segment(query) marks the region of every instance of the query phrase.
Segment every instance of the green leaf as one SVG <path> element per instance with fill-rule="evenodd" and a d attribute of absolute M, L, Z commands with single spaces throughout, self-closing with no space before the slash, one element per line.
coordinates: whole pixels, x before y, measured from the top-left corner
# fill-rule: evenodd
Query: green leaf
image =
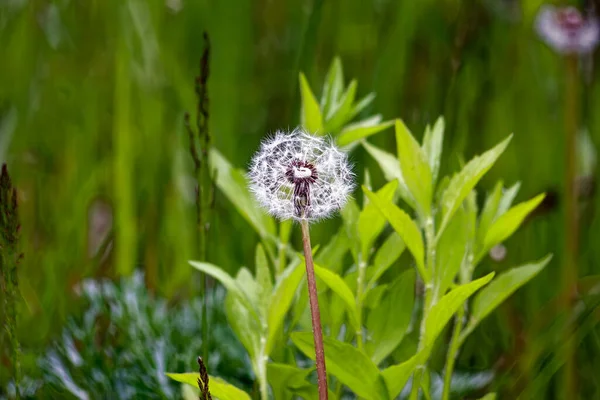
<path fill-rule="evenodd" d="M 346 234 L 348 239 L 350 243 L 350 249 L 354 258 L 357 263 L 359 262 L 360 243 L 360 239 L 358 230 L 357 226 L 360 213 L 360 210 L 355 200 L 351 198 L 346 205 L 341 211 L 341 215 L 346 229 Z"/>
<path fill-rule="evenodd" d="M 491 392 L 493 393 L 489 393 L 479 399 L 480 400 L 496 400 L 497 398 L 497 396 L 495 392 Z"/>
<path fill-rule="evenodd" d="M 345 123 L 349 121 L 349 115 L 355 98 L 357 86 L 357 80 L 352 80 L 344 94 L 336 104 L 330 109 L 326 115 L 326 120 L 324 126 L 325 132 L 337 133 Z"/>
<path fill-rule="evenodd" d="M 356 308 L 356 302 L 352 292 L 343 279 L 337 274 L 317 265 L 314 265 L 315 273 L 329 288 L 341 298 L 346 306 L 352 327 L 357 331 L 361 329 Z"/>
<path fill-rule="evenodd" d="M 321 265 L 327 265 L 329 269 L 339 274 L 342 272 L 343 264 L 343 259 L 349 249 L 350 241 L 347 236 L 346 227 L 342 226 L 335 235 L 334 235 L 323 249 L 316 254 L 315 261 Z"/>
<path fill-rule="evenodd" d="M 521 203 L 513 207 L 494 221 L 486 233 L 482 249 L 476 258 L 478 260 L 482 258 L 493 246 L 502 242 L 513 234 L 518 228 L 527 216 L 541 203 L 545 196 L 545 194 L 541 194 L 531 199 Z"/>
<path fill-rule="evenodd" d="M 283 327 L 285 317 L 293 302 L 298 287 L 304 276 L 304 267 L 299 263 L 292 263 L 281 275 L 278 279 L 272 294 L 270 301 L 268 316 L 268 330 L 266 347 L 265 354 L 270 355 L 278 334 Z"/>
<path fill-rule="evenodd" d="M 506 148 L 512 137 L 512 134 L 509 137 L 491 149 L 479 156 L 475 156 L 458 174 L 454 175 L 450 182 L 448 187 L 442 196 L 441 204 L 442 208 L 442 222 L 438 234 L 438 238 L 443 231 L 458 208 L 466 197 L 476 185 L 483 176 L 492 166 Z"/>
<path fill-rule="evenodd" d="M 344 81 L 342 64 L 339 57 L 335 57 L 326 76 L 323 88 L 321 100 L 321 106 L 324 116 L 328 114 L 331 108 L 338 100 L 344 88 Z"/>
<path fill-rule="evenodd" d="M 231 293 L 227 293 L 225 300 L 225 309 L 228 322 L 234 332 L 249 354 L 252 362 L 254 372 L 259 376 L 260 368 L 257 367 L 260 360 L 257 360 L 260 354 L 260 347 L 262 332 L 262 327 L 260 321 L 244 303 L 239 298 Z"/>
<path fill-rule="evenodd" d="M 403 363 L 391 366 L 385 369 L 381 372 L 387 387 L 389 398 L 394 400 L 398 396 L 406 384 L 409 378 L 417 367 L 419 365 L 423 362 L 425 352 L 421 351 Z"/>
<path fill-rule="evenodd" d="M 276 399 L 286 399 L 292 397 L 294 388 L 301 388 L 310 383 L 306 380 L 313 370 L 311 369 L 303 369 L 293 366 L 285 364 L 273 363 L 269 363 L 267 367 L 269 382 L 273 392 L 273 397 Z"/>
<path fill-rule="evenodd" d="M 385 226 L 386 220 L 378 210 L 376 206 L 369 202 L 366 204 L 358 217 L 358 232 L 360 240 L 361 251 L 363 255 L 363 259 L 366 260 L 370 252 L 371 247 Z M 375 193 L 385 202 L 392 202 L 397 186 L 397 182 L 393 181 L 388 183 Z"/>
<path fill-rule="evenodd" d="M 493 278 L 494 274 L 493 272 L 484 277 L 457 287 L 442 297 L 438 303 L 433 306 L 427 316 L 426 322 L 425 343 L 425 347 L 429 347 L 433 345 L 435 341 L 447 323 L 457 311 L 473 293 L 486 284 Z"/>
<path fill-rule="evenodd" d="M 520 187 L 520 182 L 516 182 L 513 186 L 505 190 L 499 203 L 498 210 L 496 216 L 497 217 L 504 214 L 509 209 L 517 195 L 519 191 Z"/>
<path fill-rule="evenodd" d="M 391 202 L 387 202 L 382 199 L 376 194 L 363 187 L 363 191 L 369 199 L 377 208 L 403 240 L 406 245 L 413 255 L 420 273 L 427 283 L 430 279 L 429 275 L 425 268 L 424 261 L 424 249 L 423 240 L 419 229 L 413 220 L 403 211 Z"/>
<path fill-rule="evenodd" d="M 429 164 L 432 176 L 432 184 L 435 185 L 439 172 L 443 142 L 445 124 L 443 116 L 440 116 L 435 123 L 432 130 L 427 129 L 423 141 L 423 147 L 422 145 L 423 152 L 426 156 Z"/>
<path fill-rule="evenodd" d="M 258 244 L 255 257 L 256 277 L 258 304 L 258 308 L 260 311 L 261 320 L 266 320 L 268 312 L 270 300 L 272 294 L 273 284 L 267 258 L 262 245 Z"/>
<path fill-rule="evenodd" d="M 211 148 L 209 161 L 211 168 L 216 175 L 216 185 L 225 195 L 244 219 L 251 225 L 261 238 L 272 238 L 275 234 L 275 224 L 273 219 L 266 213 L 262 211 L 249 191 L 247 181 L 243 172 L 233 168 L 225 158 L 215 149 Z"/>
<path fill-rule="evenodd" d="M 483 242 L 485 235 L 493 221 L 496 219 L 499 205 L 502 195 L 503 184 L 500 180 L 495 186 L 492 192 L 488 194 L 482 211 L 479 220 L 477 230 L 477 247 L 476 252 L 478 253 L 480 248 L 483 246 Z"/>
<path fill-rule="evenodd" d="M 361 141 L 361 144 L 379 165 L 383 172 L 385 177 L 389 181 L 398 180 L 398 191 L 401 197 L 412 209 L 416 209 L 416 204 L 405 183 L 400 168 L 399 160 L 393 155 L 374 146 L 365 141 Z"/>
<path fill-rule="evenodd" d="M 319 105 L 303 73 L 300 73 L 300 86 L 302 102 L 301 124 L 308 132 L 315 134 L 326 134 L 323 130 L 323 121 Z"/>
<path fill-rule="evenodd" d="M 405 334 L 411 321 L 414 299 L 415 274 L 413 269 L 409 269 L 397 277 L 391 285 L 376 310 L 372 311 L 367 318 L 367 326 L 369 333 L 370 340 L 366 343 L 366 350 L 375 364 L 379 364 L 398 346 Z"/>
<path fill-rule="evenodd" d="M 405 182 L 417 205 L 417 210 L 422 218 L 425 218 L 431 214 L 432 191 L 432 175 L 427 158 L 423 151 L 408 129 L 401 120 L 396 120 L 395 128 L 396 132 L 397 150 L 401 172 Z"/>
<path fill-rule="evenodd" d="M 356 141 L 366 138 L 393 126 L 394 121 L 387 121 L 379 123 L 381 116 L 377 115 L 372 117 L 347 126 L 342 130 L 337 138 L 337 144 L 342 147 L 346 146 Z"/>
<path fill-rule="evenodd" d="M 369 94 L 362 98 L 362 99 L 355 103 L 349 115 L 349 120 L 351 120 L 362 111 L 372 103 L 372 101 L 376 98 L 375 93 L 369 93 Z"/>
<path fill-rule="evenodd" d="M 452 220 L 438 242 L 436 257 L 436 269 L 434 273 L 434 279 L 436 283 L 433 289 L 438 291 L 436 295 L 443 296 L 452 284 L 459 271 L 467 250 L 468 234 L 467 214 L 462 206 L 456 213 Z"/>
<path fill-rule="evenodd" d="M 406 247 L 404 242 L 396 232 L 392 232 L 379 248 L 376 253 L 373 262 L 373 270 L 372 275 L 367 286 L 367 291 L 375 285 L 377 281 L 400 256 Z"/>
<path fill-rule="evenodd" d="M 245 291 L 241 288 L 236 280 L 219 267 L 209 263 L 194 261 L 189 261 L 190 265 L 198 270 L 211 276 L 217 280 L 231 293 L 240 299 L 248 309 L 253 309 L 253 305 L 250 298 L 247 295 Z"/>
<path fill-rule="evenodd" d="M 548 264 L 553 255 L 548 255 L 539 261 L 514 268 L 501 274 L 479 293 L 475 297 L 472 304 L 471 315 L 469 323 L 469 331 L 471 331 L 488 315 L 514 292 L 533 278 Z"/>
<path fill-rule="evenodd" d="M 213 398 L 217 398 L 220 400 L 251 400 L 251 397 L 247 393 L 228 383 L 220 378 L 209 376 L 209 390 Z M 199 373 L 165 373 L 168 377 L 178 382 L 184 383 L 192 386 L 198 389 L 198 385 L 197 381 L 199 377 Z"/>
<path fill-rule="evenodd" d="M 328 372 L 334 375 L 342 383 L 347 386 L 358 396 L 368 400 L 387 400 L 388 398 L 384 383 L 381 379 L 376 365 L 363 353 L 350 344 L 343 343 L 330 337 L 324 337 L 324 342 L 326 363 Z M 315 356 L 313 337 L 312 332 L 294 332 L 291 336 L 292 341 L 306 356 L 314 360 Z"/>

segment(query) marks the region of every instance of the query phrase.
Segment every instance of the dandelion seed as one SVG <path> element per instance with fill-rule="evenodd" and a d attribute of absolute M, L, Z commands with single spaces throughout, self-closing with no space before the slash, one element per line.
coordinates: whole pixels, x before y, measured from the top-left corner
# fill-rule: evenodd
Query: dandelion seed
<path fill-rule="evenodd" d="M 337 148 L 330 139 L 314 136 L 301 129 L 297 129 L 290 133 L 278 132 L 273 136 L 264 141 L 252 160 L 249 173 L 250 188 L 259 202 L 269 213 L 282 220 L 289 219 L 314 221 L 328 217 L 345 205 L 353 188 L 353 176 L 346 154 Z"/>
<path fill-rule="evenodd" d="M 560 8 L 549 5 L 541 7 L 536 19 L 535 27 L 541 38 L 552 48 L 557 52 L 561 54 L 584 54 L 592 52 L 597 45 L 600 38 L 600 25 L 597 19 L 593 15 L 586 18 L 575 7 L 566 7 Z"/>

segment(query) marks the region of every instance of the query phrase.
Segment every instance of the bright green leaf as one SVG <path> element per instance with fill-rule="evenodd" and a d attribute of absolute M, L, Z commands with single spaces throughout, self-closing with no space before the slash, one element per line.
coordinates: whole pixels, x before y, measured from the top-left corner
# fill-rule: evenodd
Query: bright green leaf
<path fill-rule="evenodd" d="M 501 200 L 500 200 L 496 216 L 496 218 L 504 214 L 510 208 L 520 189 L 521 183 L 517 181 L 513 186 L 504 190 Z"/>
<path fill-rule="evenodd" d="M 388 400 L 387 392 L 376 365 L 363 353 L 353 346 L 329 337 L 324 337 L 324 342 L 326 363 L 328 372 L 337 377 L 340 382 L 347 386 L 358 396 L 368 400 Z M 292 341 L 306 356 L 314 360 L 315 356 L 313 337 L 312 332 L 294 332 L 291 336 Z"/>
<path fill-rule="evenodd" d="M 217 187 L 224 193 L 228 200 L 232 203 L 243 218 L 247 221 L 262 238 L 272 238 L 275 234 L 275 224 L 273 220 L 266 212 L 262 211 L 247 188 L 247 181 L 243 172 L 233 168 L 225 158 L 215 149 L 211 148 L 209 161 L 211 168 L 215 174 Z"/>
<path fill-rule="evenodd" d="M 220 400 L 251 400 L 251 397 L 247 393 L 228 383 L 220 378 L 209 376 L 209 390 L 213 398 L 217 398 Z M 184 383 L 192 386 L 198 389 L 198 385 L 197 381 L 199 377 L 199 373 L 165 373 L 168 377 L 178 382 Z"/>
<path fill-rule="evenodd" d="M 407 246 L 398 234 L 394 231 L 388 237 L 379 248 L 374 256 L 373 265 L 373 270 L 372 275 L 367 286 L 367 290 L 375 285 L 377 281 L 400 256 Z"/>
<path fill-rule="evenodd" d="M 269 307 L 269 304 L 272 292 L 273 286 L 272 280 L 267 258 L 262 246 L 259 244 L 256 249 L 255 261 L 256 273 L 257 294 L 258 300 L 258 307 L 260 311 L 260 318 L 266 320 Z"/>
<path fill-rule="evenodd" d="M 331 133 L 337 133 L 345 123 L 349 121 L 350 112 L 355 98 L 357 86 L 357 81 L 353 79 L 343 95 L 335 105 L 330 109 L 326 115 L 326 120 L 324 126 L 324 131 Z"/>
<path fill-rule="evenodd" d="M 497 396 L 495 392 L 491 393 L 489 393 L 479 399 L 480 400 L 496 400 L 497 398 Z"/>
<path fill-rule="evenodd" d="M 260 322 L 256 316 L 246 306 L 238 297 L 229 292 L 226 296 L 225 301 L 225 308 L 227 319 L 231 328 L 250 355 L 254 371 L 258 376 L 260 368 L 258 368 L 259 361 L 256 357 L 260 357 L 260 347 L 262 331 L 262 327 Z"/>
<path fill-rule="evenodd" d="M 511 269 L 501 274 L 479 293 L 475 297 L 472 304 L 471 313 L 471 318 L 469 322 L 469 331 L 473 330 L 479 323 L 514 292 L 533 278 L 548 264 L 553 255 L 548 255 L 539 261 Z"/>
<path fill-rule="evenodd" d="M 417 210 L 422 218 L 429 216 L 431 212 L 432 193 L 433 189 L 432 182 L 432 175 L 427 158 L 423 151 L 408 129 L 401 120 L 396 120 L 395 128 L 396 132 L 397 151 L 400 164 L 401 173 L 409 190 L 417 204 Z"/>
<path fill-rule="evenodd" d="M 321 265 L 327 265 L 329 269 L 339 274 L 343 267 L 343 259 L 349 249 L 350 241 L 347 236 L 346 227 L 342 226 L 335 235 L 334 235 L 323 249 L 316 254 L 315 261 Z"/>
<path fill-rule="evenodd" d="M 429 281 L 429 273 L 425 270 L 424 259 L 424 248 L 423 241 L 420 230 L 412 219 L 403 211 L 391 202 L 387 202 L 383 200 L 376 194 L 363 187 L 363 191 L 369 199 L 377 208 L 387 220 L 395 231 L 397 232 L 413 255 L 420 273 L 425 281 Z"/>
<path fill-rule="evenodd" d="M 422 363 L 425 353 L 423 351 L 418 353 L 403 363 L 391 366 L 385 369 L 381 372 L 387 387 L 389 398 L 394 400 L 398 396 L 406 384 L 409 378 L 417 367 Z"/>
<path fill-rule="evenodd" d="M 365 260 L 366 260 L 370 252 L 371 247 L 385 226 L 386 220 L 378 210 L 376 206 L 369 202 L 366 204 L 358 217 L 358 232 L 360 240 L 361 251 Z M 396 180 L 388 183 L 375 193 L 385 202 L 392 202 L 397 186 Z"/>
<path fill-rule="evenodd" d="M 426 133 L 423 139 L 423 144 L 422 149 L 427 158 L 430 168 L 432 176 L 432 182 L 434 186 L 437 181 L 443 146 L 443 141 L 445 125 L 444 119 L 441 115 L 435 123 L 432 130 L 426 130 Z"/>
<path fill-rule="evenodd" d="M 335 273 L 317 265 L 314 265 L 315 273 L 328 287 L 342 299 L 347 309 L 351 324 L 356 332 L 361 328 L 358 320 L 358 316 L 356 308 L 356 302 L 352 292 L 343 279 Z"/>
<path fill-rule="evenodd" d="M 284 320 L 287 313 L 291 306 L 298 287 L 304 276 L 304 267 L 299 263 L 292 263 L 279 277 L 275 286 L 270 302 L 268 316 L 268 331 L 266 348 L 265 352 L 267 356 L 270 354 L 276 340 L 277 335 L 283 327 Z"/>
<path fill-rule="evenodd" d="M 455 278 L 459 271 L 467 250 L 468 235 L 467 214 L 463 206 L 457 212 L 439 240 L 436 255 L 436 268 L 434 274 L 434 279 L 436 283 L 434 286 L 438 296 L 444 295 L 448 288 L 450 288 Z"/>
<path fill-rule="evenodd" d="M 362 111 L 372 103 L 372 101 L 376 98 L 375 93 L 369 93 L 369 94 L 362 98 L 362 99 L 355 103 L 349 115 L 349 120 L 351 120 Z"/>
<path fill-rule="evenodd" d="M 473 293 L 489 282 L 493 277 L 495 273 L 490 273 L 484 277 L 457 287 L 442 297 L 438 303 L 433 306 L 427 316 L 426 322 L 425 347 L 431 347 L 447 323 L 457 311 Z"/>
<path fill-rule="evenodd" d="M 521 203 L 513 207 L 494 221 L 486 233 L 482 249 L 476 259 L 480 259 L 494 246 L 500 243 L 512 235 L 518 228 L 527 216 L 541 203 L 545 196 L 545 194 L 541 194 L 531 199 Z"/>
<path fill-rule="evenodd" d="M 416 204 L 405 183 L 400 168 L 399 160 L 393 155 L 374 146 L 365 141 L 361 141 L 361 144 L 379 165 L 383 172 L 386 180 L 391 181 L 397 179 L 399 184 L 398 187 L 398 191 L 401 197 L 412 209 L 416 209 Z"/>
<path fill-rule="evenodd" d="M 327 115 L 332 106 L 337 102 L 342 93 L 344 86 L 343 67 L 339 57 L 335 57 L 330 67 L 323 86 L 321 101 L 321 108 L 324 115 Z"/>
<path fill-rule="evenodd" d="M 454 175 L 449 184 L 442 197 L 441 203 L 443 216 L 438 235 L 442 233 L 452 217 L 465 198 L 472 190 L 483 176 L 492 166 L 498 158 L 504 151 L 512 138 L 512 134 L 510 136 L 490 150 L 479 156 L 475 156 L 459 173 Z"/>
<path fill-rule="evenodd" d="M 379 364 L 398 346 L 405 334 L 411 321 L 414 299 L 415 273 L 413 269 L 409 269 L 397 277 L 390 286 L 386 294 L 383 298 L 376 310 L 372 311 L 367 318 L 367 326 L 369 333 L 370 340 L 366 343 L 366 350 L 375 364 Z"/>
<path fill-rule="evenodd" d="M 350 144 L 353 142 L 366 138 L 393 126 L 394 121 L 387 121 L 379 123 L 381 116 L 377 115 L 367 119 L 347 126 L 342 130 L 337 138 L 337 144 L 342 147 Z"/>
<path fill-rule="evenodd" d="M 267 367 L 269 382 L 273 392 L 273 397 L 276 399 L 282 399 L 291 398 L 293 393 L 294 388 L 301 388 L 309 384 L 308 379 L 309 376 L 313 370 L 311 369 L 302 369 L 295 366 L 285 364 L 273 363 L 269 363 Z"/>
<path fill-rule="evenodd" d="M 322 116 L 319 105 L 303 73 L 300 73 L 300 86 L 302 101 L 301 124 L 308 132 L 315 134 L 320 134 L 322 135 L 326 133 L 323 129 L 323 123 Z"/>
<path fill-rule="evenodd" d="M 500 180 L 495 186 L 492 192 L 487 195 L 479 220 L 477 228 L 477 252 L 482 245 L 486 233 L 492 223 L 496 218 L 500 201 L 502 197 L 503 184 Z"/>

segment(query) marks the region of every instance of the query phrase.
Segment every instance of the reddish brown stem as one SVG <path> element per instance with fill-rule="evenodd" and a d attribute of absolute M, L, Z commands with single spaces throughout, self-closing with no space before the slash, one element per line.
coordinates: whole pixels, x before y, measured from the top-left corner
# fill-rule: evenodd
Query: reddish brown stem
<path fill-rule="evenodd" d="M 319 394 L 319 400 L 328 400 L 328 388 L 324 350 L 322 329 L 320 316 L 314 267 L 309 231 L 308 221 L 303 219 L 301 223 L 302 229 L 303 247 L 305 258 L 307 277 L 307 281 L 310 305 L 312 321 L 314 343 Z"/>

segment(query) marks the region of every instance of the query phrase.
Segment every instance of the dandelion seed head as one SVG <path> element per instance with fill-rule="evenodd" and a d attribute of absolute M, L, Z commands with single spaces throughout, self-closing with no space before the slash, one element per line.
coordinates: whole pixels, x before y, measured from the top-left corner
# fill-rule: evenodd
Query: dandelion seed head
<path fill-rule="evenodd" d="M 265 140 L 251 162 L 249 172 L 250 188 L 260 205 L 273 215 L 282 220 L 291 219 L 312 221 L 329 217 L 345 205 L 353 189 L 354 175 L 345 153 L 338 149 L 331 139 L 312 135 L 301 129 L 297 129 L 290 133 L 279 131 Z"/>
<path fill-rule="evenodd" d="M 543 40 L 552 48 L 557 52 L 561 54 L 584 54 L 592 52 L 597 45 L 600 38 L 600 24 L 596 18 L 592 15 L 585 18 L 578 9 L 570 6 L 561 8 L 549 5 L 541 7 L 536 19 L 535 26 L 538 33 Z"/>

